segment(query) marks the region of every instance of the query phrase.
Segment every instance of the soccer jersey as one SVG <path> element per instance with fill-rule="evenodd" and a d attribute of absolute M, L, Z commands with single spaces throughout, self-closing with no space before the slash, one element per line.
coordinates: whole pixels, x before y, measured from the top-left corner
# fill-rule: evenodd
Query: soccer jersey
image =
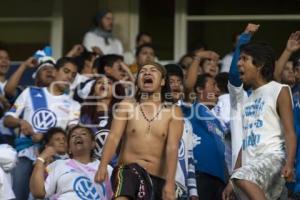
<path fill-rule="evenodd" d="M 95 135 L 96 144 L 95 151 L 94 151 L 97 158 L 101 158 L 104 145 L 110 130 L 112 119 L 112 114 L 110 113 L 102 112 L 98 112 L 97 114 L 96 121 L 94 122 L 92 122 L 91 116 L 90 116 L 86 114 L 80 117 L 80 122 L 85 126 L 90 127 L 93 131 Z"/>
<path fill-rule="evenodd" d="M 224 136 L 224 131 L 222 126 L 218 119 L 216 118 L 206 106 L 200 103 L 196 103 L 191 106 L 185 105 L 181 106 L 185 118 L 189 119 L 192 125 L 195 135 L 193 139 L 194 146 L 193 150 L 195 161 L 195 170 L 201 172 L 206 173 L 219 178 L 225 183 L 225 148 L 223 140 Z"/>
<path fill-rule="evenodd" d="M 275 153 L 279 155 L 284 155 L 284 137 L 282 128 L 280 118 L 277 112 L 277 101 L 279 94 L 281 90 L 285 85 L 279 83 L 272 81 L 252 91 L 252 94 L 248 98 L 244 98 L 243 93 L 242 87 L 235 87 L 229 83 L 229 89 L 234 95 L 238 93 L 241 98 L 235 100 L 237 101 L 232 103 L 236 105 L 239 103 L 242 107 L 241 111 L 242 125 L 243 134 L 242 147 L 242 164 L 247 164 L 247 162 L 253 159 L 259 155 L 269 153 Z"/>
<path fill-rule="evenodd" d="M 48 175 L 45 181 L 46 198 L 61 200 L 107 200 L 111 199 L 112 195 L 112 191 L 109 179 L 110 179 L 112 168 L 108 165 L 108 170 L 109 176 L 104 183 L 100 184 L 94 182 L 94 178 L 100 162 L 99 160 L 96 160 L 87 164 L 81 163 L 73 159 L 69 159 L 65 160 L 58 160 L 54 162 L 47 166 Z"/>
<path fill-rule="evenodd" d="M 53 95 L 49 92 L 47 88 L 29 87 L 22 92 L 15 102 L 13 106 L 6 114 L 12 116 L 16 118 L 21 118 L 27 121 L 33 128 L 34 132 L 39 133 L 45 133 L 49 128 L 54 127 L 60 127 L 64 129 L 69 125 L 73 124 L 77 124 L 80 112 L 80 104 L 71 99 L 71 97 L 65 94 L 57 96 Z M 35 160 L 35 157 L 37 148 L 35 148 L 32 142 L 31 137 L 25 136 L 21 131 L 20 137 L 16 139 L 16 148 L 18 151 L 18 156 L 20 157 L 25 156 L 32 160 Z"/>
<path fill-rule="evenodd" d="M 198 196 L 197 192 L 197 188 L 195 176 L 194 156 L 193 155 L 193 131 L 191 123 L 186 119 L 184 119 L 184 128 L 182 137 L 180 141 L 179 149 L 178 154 L 178 162 L 177 167 L 176 176 L 175 180 L 183 186 L 184 186 L 187 191 L 188 196 Z"/>

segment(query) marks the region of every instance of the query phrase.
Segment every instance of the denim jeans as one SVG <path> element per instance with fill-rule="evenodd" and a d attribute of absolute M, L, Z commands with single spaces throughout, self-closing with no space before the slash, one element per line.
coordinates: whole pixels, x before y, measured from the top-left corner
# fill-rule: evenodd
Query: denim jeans
<path fill-rule="evenodd" d="M 26 157 L 19 157 L 15 168 L 14 168 L 12 172 L 13 182 L 13 190 L 15 194 L 16 198 L 16 200 L 27 200 L 29 195 L 29 184 L 31 175 L 33 168 L 33 161 L 29 159 Z"/>

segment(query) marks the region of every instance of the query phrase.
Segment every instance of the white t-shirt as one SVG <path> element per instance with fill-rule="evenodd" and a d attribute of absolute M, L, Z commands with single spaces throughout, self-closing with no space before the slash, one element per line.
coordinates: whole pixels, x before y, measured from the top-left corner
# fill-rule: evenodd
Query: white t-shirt
<path fill-rule="evenodd" d="M 31 124 L 33 129 L 37 133 L 45 133 L 49 128 L 54 127 L 60 127 L 64 129 L 69 125 L 73 124 L 77 124 L 79 120 L 80 110 L 80 104 L 72 99 L 69 95 L 65 94 L 57 96 L 51 94 L 46 87 L 44 88 L 37 88 L 29 87 L 24 90 L 20 95 L 15 102 L 13 106 L 6 114 L 7 115 L 12 116 L 16 118 L 21 118 L 25 120 Z M 32 160 L 35 160 L 37 147 L 32 146 L 18 152 L 19 157 L 23 156 L 27 157 Z M 24 134 L 20 132 L 20 138 L 25 138 Z"/>
<path fill-rule="evenodd" d="M 6 174 L 0 166 L 0 200 L 4 200 L 15 199 L 15 196 L 12 189 L 12 186 L 10 174 Z"/>
<path fill-rule="evenodd" d="M 100 161 L 96 160 L 92 162 L 87 164 L 83 164 L 75 160 L 71 159 L 65 160 L 58 160 L 52 163 L 47 167 L 48 175 L 45 181 L 45 185 L 46 197 L 51 199 L 64 200 L 107 200 L 111 199 L 112 195 L 112 191 L 110 183 L 110 178 L 112 171 L 112 167 L 108 166 L 108 171 L 109 175 L 108 179 L 104 183 L 100 184 L 94 182 L 94 177 L 100 163 Z"/>
<path fill-rule="evenodd" d="M 282 87 L 287 86 L 282 84 L 272 81 L 252 91 L 252 94 L 248 98 L 244 98 L 243 91 L 243 87 L 235 87 L 229 84 L 230 91 L 237 94 L 236 102 L 231 102 L 235 107 L 238 103 L 241 108 L 241 117 L 242 121 L 240 130 L 243 130 L 242 142 L 241 146 L 242 148 L 242 164 L 245 164 L 249 161 L 254 158 L 258 155 L 266 153 L 275 153 L 279 155 L 284 155 L 285 152 L 284 147 L 284 137 L 282 128 L 280 118 L 277 112 L 277 100 Z"/>
<path fill-rule="evenodd" d="M 230 102 L 230 98 L 229 94 L 224 94 L 218 97 L 218 101 L 215 107 L 211 110 L 214 115 L 218 118 L 222 125 L 226 133 L 229 131 L 230 127 L 230 106 L 231 108 Z"/>
<path fill-rule="evenodd" d="M 104 55 L 109 54 L 114 54 L 123 55 L 123 47 L 120 41 L 116 38 L 110 38 L 108 39 L 109 43 L 108 46 L 105 42 L 105 39 L 102 37 L 94 33 L 94 31 L 90 31 L 86 33 L 83 40 L 83 44 L 87 49 L 88 51 L 92 51 L 92 47 L 94 47 L 95 46 L 100 48 Z"/>
<path fill-rule="evenodd" d="M 183 186 L 185 187 L 190 197 L 191 196 L 198 196 L 197 191 L 196 180 L 194 176 L 194 178 L 190 178 L 188 177 L 189 173 L 191 173 L 195 174 L 194 158 L 193 153 L 193 129 L 191 124 L 188 119 L 184 119 L 184 127 L 182 137 L 180 141 L 179 149 L 178 154 L 178 161 L 175 180 Z"/>

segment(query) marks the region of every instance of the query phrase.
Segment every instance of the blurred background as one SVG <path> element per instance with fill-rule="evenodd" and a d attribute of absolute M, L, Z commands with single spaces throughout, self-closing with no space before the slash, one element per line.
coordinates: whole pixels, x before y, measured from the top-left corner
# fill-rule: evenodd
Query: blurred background
<path fill-rule="evenodd" d="M 205 44 L 207 48 L 217 51 L 222 57 L 233 49 L 234 35 L 240 32 L 248 22 L 259 23 L 262 27 L 254 39 L 264 40 L 272 44 L 278 54 L 283 50 L 290 33 L 300 29 L 300 0 L 255 0 L 249 1 L 227 0 L 144 0 L 90 0 L 86 1 L 80 0 L 1 0 L 0 7 L 0 42 L 6 45 L 9 51 L 12 61 L 21 61 L 32 55 L 38 49 L 42 48 L 48 43 L 54 48 L 54 57 L 58 58 L 66 53 L 75 44 L 81 43 L 85 32 L 91 29 L 93 25 L 93 19 L 98 11 L 103 8 L 109 8 L 114 13 L 114 34 L 122 41 L 125 51 L 135 48 L 135 36 L 140 32 L 150 33 L 160 61 L 176 61 L 196 44 L 201 43 Z"/>

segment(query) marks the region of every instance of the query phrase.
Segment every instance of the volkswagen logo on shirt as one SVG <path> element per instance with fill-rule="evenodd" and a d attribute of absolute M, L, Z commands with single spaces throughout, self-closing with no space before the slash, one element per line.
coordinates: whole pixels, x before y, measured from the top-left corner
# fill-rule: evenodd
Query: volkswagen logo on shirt
<path fill-rule="evenodd" d="M 183 140 L 181 138 L 179 148 L 178 158 L 179 160 L 183 160 L 185 156 L 185 145 Z"/>
<path fill-rule="evenodd" d="M 34 128 L 38 131 L 42 132 L 46 132 L 49 128 L 54 127 L 55 127 L 57 122 L 57 118 L 55 113 L 47 109 L 38 109 L 33 115 L 32 120 L 32 124 Z"/>
<path fill-rule="evenodd" d="M 99 200 L 104 199 L 105 195 L 105 193 L 103 193 L 104 189 L 103 188 L 101 194 L 99 194 L 96 189 L 94 185 L 89 178 L 81 176 L 76 179 L 73 186 L 73 189 L 76 193 L 79 198 L 83 200 Z M 100 196 L 101 195 L 101 198 Z"/>

